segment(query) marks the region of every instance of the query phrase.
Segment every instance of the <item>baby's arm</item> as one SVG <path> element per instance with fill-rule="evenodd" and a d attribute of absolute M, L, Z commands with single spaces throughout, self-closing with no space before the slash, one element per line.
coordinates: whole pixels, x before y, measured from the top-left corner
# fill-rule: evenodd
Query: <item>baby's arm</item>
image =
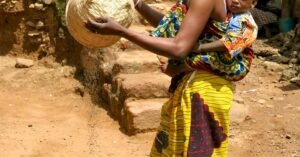
<path fill-rule="evenodd" d="M 226 52 L 227 50 L 226 46 L 225 46 L 223 41 L 221 40 L 217 40 L 209 43 L 198 44 L 200 45 L 196 47 L 196 48 L 192 51 L 196 53 L 207 52 Z"/>
<path fill-rule="evenodd" d="M 251 46 L 255 40 L 257 36 L 257 27 L 251 15 L 249 14 L 242 14 L 230 20 L 228 27 L 225 34 L 224 34 L 220 40 L 218 40 L 208 43 L 201 44 L 196 46 L 195 47 L 193 52 L 197 53 L 206 52 L 222 52 L 227 53 L 232 57 L 233 57 L 240 53 L 246 48 Z"/>

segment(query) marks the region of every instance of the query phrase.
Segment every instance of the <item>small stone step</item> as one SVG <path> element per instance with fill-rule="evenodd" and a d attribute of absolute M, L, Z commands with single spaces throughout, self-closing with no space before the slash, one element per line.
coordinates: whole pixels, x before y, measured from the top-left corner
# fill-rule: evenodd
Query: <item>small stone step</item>
<path fill-rule="evenodd" d="M 149 72 L 160 71 L 159 66 L 159 60 L 157 59 L 157 55 L 145 50 L 134 50 L 136 51 L 124 52 L 118 54 L 118 59 L 117 59 L 115 64 L 113 67 L 113 74 L 115 75 L 121 73 L 129 74 L 140 73 Z"/>
<path fill-rule="evenodd" d="M 149 73 L 127 74 L 120 74 L 114 78 L 114 80 L 112 84 L 112 92 L 115 94 L 119 95 L 119 98 L 124 100 L 127 98 L 131 97 L 140 99 L 157 98 L 163 98 L 168 97 L 168 89 L 170 82 L 170 77 L 160 72 L 149 72 Z"/>
<path fill-rule="evenodd" d="M 126 131 L 129 135 L 133 135 L 139 133 L 145 132 L 152 131 L 156 130 L 158 128 L 160 121 L 161 109 L 162 105 L 169 99 L 163 98 L 165 99 L 152 99 L 132 100 L 128 99 L 125 103 L 124 111 L 123 111 L 121 123 L 122 126 Z"/>
<path fill-rule="evenodd" d="M 135 22 L 137 23 L 129 27 L 129 29 L 135 32 L 140 33 L 146 35 L 150 35 L 150 33 L 153 29 L 153 27 L 146 23 L 142 24 L 143 22 L 137 21 L 139 22 Z M 136 50 L 136 49 L 143 50 L 140 46 L 122 37 L 120 41 L 116 43 L 116 46 L 125 51 Z M 137 16 L 137 20 L 139 17 L 141 16 Z M 144 19 L 139 19 L 142 20 Z"/>
<path fill-rule="evenodd" d="M 104 84 L 103 89 L 103 99 L 112 113 L 116 119 L 120 120 L 121 116 L 121 112 L 124 108 L 125 101 L 129 98 L 141 99 L 162 98 L 168 98 L 168 88 L 171 78 L 160 72 L 154 72 L 152 73 L 129 74 L 121 74 L 115 77 L 111 85 L 109 84 Z"/>

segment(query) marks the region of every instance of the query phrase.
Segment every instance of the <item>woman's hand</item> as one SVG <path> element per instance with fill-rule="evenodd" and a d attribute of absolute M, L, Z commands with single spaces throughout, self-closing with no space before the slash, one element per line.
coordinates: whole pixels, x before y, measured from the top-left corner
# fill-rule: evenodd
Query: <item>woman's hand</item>
<path fill-rule="evenodd" d="M 88 28 L 91 32 L 104 35 L 119 35 L 119 37 L 122 33 L 122 30 L 125 28 L 116 22 L 110 19 L 104 18 L 99 17 L 94 20 L 90 18 L 88 18 L 87 22 L 85 24 L 86 28 Z"/>
<path fill-rule="evenodd" d="M 133 0 L 133 3 L 135 8 L 140 7 L 141 7 L 142 0 Z"/>
<path fill-rule="evenodd" d="M 171 77 L 173 77 L 177 75 L 178 73 L 178 69 L 174 66 L 170 64 L 169 64 L 166 62 L 160 62 L 160 68 L 162 72 Z"/>

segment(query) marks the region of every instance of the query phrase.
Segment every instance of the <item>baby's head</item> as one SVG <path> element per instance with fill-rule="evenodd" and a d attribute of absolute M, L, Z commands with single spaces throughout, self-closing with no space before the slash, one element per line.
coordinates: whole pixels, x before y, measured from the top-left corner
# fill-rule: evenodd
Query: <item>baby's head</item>
<path fill-rule="evenodd" d="M 257 3 L 257 0 L 227 0 L 227 5 L 230 11 L 230 12 L 235 13 L 240 13 L 247 12 L 250 8 L 254 8 Z"/>

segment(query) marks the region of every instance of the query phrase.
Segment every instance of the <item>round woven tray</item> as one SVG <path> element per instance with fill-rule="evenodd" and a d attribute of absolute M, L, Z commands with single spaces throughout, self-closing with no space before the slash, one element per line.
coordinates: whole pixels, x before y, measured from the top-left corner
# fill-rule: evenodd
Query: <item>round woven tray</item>
<path fill-rule="evenodd" d="M 104 35 L 93 33 L 86 28 L 84 23 L 88 17 L 92 18 L 101 17 L 110 18 L 124 26 L 128 28 L 132 22 L 132 10 L 128 0 L 69 0 L 67 4 L 65 15 L 66 17 L 66 24 L 69 31 L 72 36 L 81 44 L 87 47 L 92 48 L 102 48 L 110 46 L 118 41 L 121 38 L 118 36 L 108 35 Z"/>

